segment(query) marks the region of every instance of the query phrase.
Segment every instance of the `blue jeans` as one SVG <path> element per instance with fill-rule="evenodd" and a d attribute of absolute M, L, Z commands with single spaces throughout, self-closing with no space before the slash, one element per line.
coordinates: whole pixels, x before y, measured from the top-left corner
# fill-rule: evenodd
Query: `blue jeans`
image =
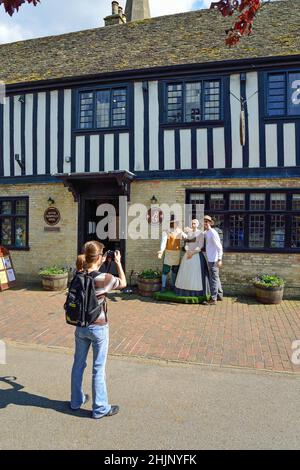
<path fill-rule="evenodd" d="M 108 351 L 109 339 L 109 330 L 108 325 L 101 326 L 99 325 L 91 325 L 85 328 L 79 327 L 76 328 L 75 337 L 75 352 L 71 378 L 71 409 L 79 409 L 84 403 L 85 399 L 85 395 L 82 388 L 83 376 L 84 371 L 87 365 L 87 357 L 90 346 L 92 345 L 93 353 L 92 393 L 93 397 L 92 415 L 95 419 L 107 414 L 110 410 L 112 406 L 108 404 L 105 369 Z"/>
<path fill-rule="evenodd" d="M 217 262 L 208 262 L 209 270 L 209 276 L 211 295 L 212 299 L 216 301 L 218 296 L 218 295 L 223 296 L 223 291 L 219 275 L 219 269 L 217 265 Z"/>

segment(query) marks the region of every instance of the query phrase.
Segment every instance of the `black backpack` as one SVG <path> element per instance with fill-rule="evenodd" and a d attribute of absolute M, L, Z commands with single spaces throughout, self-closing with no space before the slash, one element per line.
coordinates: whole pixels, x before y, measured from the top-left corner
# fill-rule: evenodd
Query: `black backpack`
<path fill-rule="evenodd" d="M 93 323 L 104 310 L 106 319 L 107 321 L 106 310 L 106 297 L 105 295 L 103 301 L 100 305 L 96 295 L 94 282 L 94 278 L 98 276 L 99 272 L 88 273 L 86 272 L 77 272 L 70 284 L 66 302 L 64 305 L 66 320 L 67 323 L 74 326 L 86 327 Z"/>

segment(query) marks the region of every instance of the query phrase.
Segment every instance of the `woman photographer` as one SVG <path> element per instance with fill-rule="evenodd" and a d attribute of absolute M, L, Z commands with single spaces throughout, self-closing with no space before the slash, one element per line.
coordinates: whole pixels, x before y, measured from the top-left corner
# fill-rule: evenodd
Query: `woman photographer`
<path fill-rule="evenodd" d="M 104 245 L 95 241 L 90 241 L 85 244 L 83 249 L 84 261 L 84 268 L 94 279 L 96 294 L 99 304 L 103 306 L 100 315 L 94 323 L 86 327 L 77 327 L 75 334 L 75 352 L 71 378 L 71 408 L 74 410 L 80 409 L 81 406 L 88 401 L 89 397 L 85 395 L 82 388 L 83 374 L 87 364 L 86 360 L 90 346 L 92 345 L 93 353 L 92 394 L 93 401 L 92 410 L 92 418 L 97 419 L 107 416 L 112 416 L 118 413 L 119 409 L 118 405 L 109 405 L 108 400 L 106 382 L 105 369 L 108 351 L 109 339 L 109 330 L 106 312 L 106 294 L 113 290 L 125 288 L 127 284 L 126 279 L 121 263 L 121 257 L 120 252 L 115 251 L 115 261 L 118 272 L 118 278 L 108 273 L 100 273 L 99 270 L 105 259 L 103 253 Z"/>

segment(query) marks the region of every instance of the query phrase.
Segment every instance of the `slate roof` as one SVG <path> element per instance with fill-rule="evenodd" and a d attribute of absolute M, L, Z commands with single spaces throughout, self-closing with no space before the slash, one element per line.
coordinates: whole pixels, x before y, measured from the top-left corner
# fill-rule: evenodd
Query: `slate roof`
<path fill-rule="evenodd" d="M 300 54 L 300 0 L 282 0 L 265 5 L 258 14 L 252 35 L 242 39 L 239 45 L 230 48 L 224 44 L 225 30 L 233 23 L 233 18 L 223 18 L 220 13 L 212 10 L 200 10 L 179 14 L 159 17 L 117 25 L 54 36 L 0 45 L 0 79 L 8 84 L 29 82 L 66 77 L 75 77 L 93 74 L 185 64 L 203 63 L 239 59 Z"/>

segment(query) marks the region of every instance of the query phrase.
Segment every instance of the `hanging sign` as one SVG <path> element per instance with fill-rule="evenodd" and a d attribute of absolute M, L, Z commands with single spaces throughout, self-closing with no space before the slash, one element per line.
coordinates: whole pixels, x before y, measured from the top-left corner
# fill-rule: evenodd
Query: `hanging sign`
<path fill-rule="evenodd" d="M 6 290 L 16 285 L 16 279 L 15 272 L 13 266 L 11 257 L 9 251 L 5 248 L 1 246 L 0 247 L 0 291 Z"/>
<path fill-rule="evenodd" d="M 147 220 L 149 224 L 154 225 L 158 225 L 162 223 L 163 219 L 163 211 L 159 208 L 152 208 L 148 210 L 147 216 Z"/>

